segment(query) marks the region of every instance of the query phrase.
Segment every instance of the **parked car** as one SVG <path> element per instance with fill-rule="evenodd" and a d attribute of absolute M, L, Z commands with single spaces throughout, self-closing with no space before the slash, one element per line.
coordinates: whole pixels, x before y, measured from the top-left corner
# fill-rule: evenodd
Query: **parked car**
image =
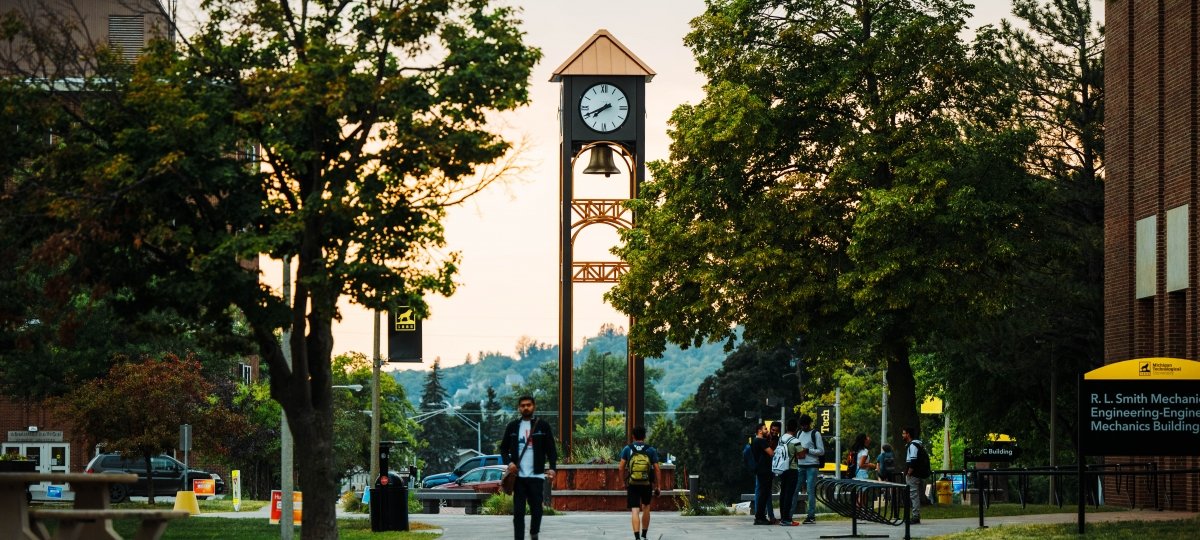
<path fill-rule="evenodd" d="M 125 501 L 129 496 L 147 496 L 149 483 L 147 479 L 144 457 L 128 457 L 115 453 L 96 455 L 87 465 L 84 473 L 133 473 L 139 477 L 135 484 L 113 484 L 110 489 L 110 501 L 115 502 Z M 159 455 L 151 458 L 151 473 L 153 477 L 154 491 L 155 496 L 166 495 L 172 496 L 182 488 L 185 471 L 184 464 L 167 455 Z M 225 491 L 225 483 L 218 474 L 196 469 L 187 468 L 186 471 L 187 485 L 191 489 L 192 480 L 201 479 L 211 479 L 215 481 L 215 492 L 222 495 Z M 207 499 L 205 495 L 198 499 Z"/>
<path fill-rule="evenodd" d="M 496 453 L 492 455 L 482 455 L 469 458 L 459 463 L 452 472 L 435 474 L 427 476 L 422 480 L 421 486 L 424 488 L 432 488 L 444 484 L 458 480 L 463 474 L 479 467 L 490 465 L 498 465 L 502 464 L 502 457 Z"/>
<path fill-rule="evenodd" d="M 501 479 L 506 468 L 506 465 L 490 465 L 470 470 L 456 481 L 436 486 L 431 489 L 446 490 L 460 489 L 473 491 L 477 493 L 486 493 L 495 494 L 500 492 Z M 456 501 L 447 501 L 451 504 Z"/>

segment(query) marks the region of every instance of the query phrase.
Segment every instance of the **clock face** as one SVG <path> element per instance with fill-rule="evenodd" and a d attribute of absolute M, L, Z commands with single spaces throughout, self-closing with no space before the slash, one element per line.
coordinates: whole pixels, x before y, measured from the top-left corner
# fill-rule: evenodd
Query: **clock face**
<path fill-rule="evenodd" d="M 582 94 L 579 105 L 579 114 L 586 125 L 597 132 L 606 133 L 614 131 L 623 125 L 629 113 L 629 103 L 624 93 L 620 88 L 608 83 L 600 83 L 591 86 Z"/>

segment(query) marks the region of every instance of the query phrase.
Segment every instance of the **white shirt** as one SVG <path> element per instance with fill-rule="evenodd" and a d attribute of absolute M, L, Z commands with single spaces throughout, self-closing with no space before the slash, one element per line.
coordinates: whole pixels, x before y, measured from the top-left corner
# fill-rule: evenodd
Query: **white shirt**
<path fill-rule="evenodd" d="M 518 434 L 523 446 L 517 449 L 520 459 L 518 477 L 545 478 L 545 474 L 534 474 L 534 456 L 533 441 L 531 433 L 533 426 L 529 420 L 522 419 L 518 427 Z"/>

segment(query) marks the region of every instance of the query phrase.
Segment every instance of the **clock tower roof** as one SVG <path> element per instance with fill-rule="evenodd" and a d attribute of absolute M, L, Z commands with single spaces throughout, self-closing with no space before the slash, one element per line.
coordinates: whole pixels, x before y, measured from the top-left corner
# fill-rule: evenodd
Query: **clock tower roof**
<path fill-rule="evenodd" d="M 655 72 L 606 30 L 601 28 L 586 41 L 564 62 L 552 73 L 551 82 L 560 82 L 563 76 L 585 75 L 644 76 L 647 83 L 654 77 Z"/>

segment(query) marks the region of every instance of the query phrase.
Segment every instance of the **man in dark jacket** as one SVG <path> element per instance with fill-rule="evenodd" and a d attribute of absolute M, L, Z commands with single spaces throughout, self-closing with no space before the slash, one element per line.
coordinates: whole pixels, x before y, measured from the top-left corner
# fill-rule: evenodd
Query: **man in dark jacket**
<path fill-rule="evenodd" d="M 513 509 L 514 539 L 520 540 L 524 539 L 524 517 L 526 501 L 530 508 L 530 537 L 534 540 L 538 538 L 542 516 L 544 485 L 546 479 L 553 480 L 557 459 L 555 443 L 549 424 L 543 420 L 534 417 L 536 406 L 534 398 L 528 395 L 518 398 L 518 411 L 521 418 L 508 424 L 501 442 L 501 455 L 510 469 L 518 473 L 513 494 Z"/>

